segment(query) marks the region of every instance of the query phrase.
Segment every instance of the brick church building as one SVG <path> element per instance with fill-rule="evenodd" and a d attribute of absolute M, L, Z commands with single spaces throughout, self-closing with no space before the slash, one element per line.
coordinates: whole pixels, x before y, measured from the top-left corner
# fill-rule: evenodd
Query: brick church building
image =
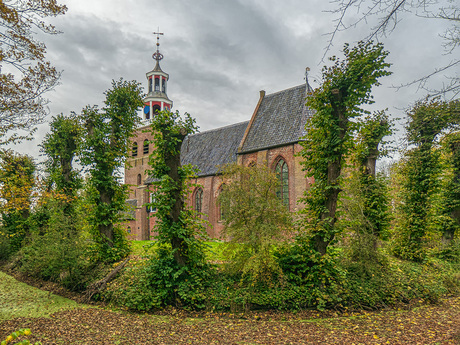
<path fill-rule="evenodd" d="M 299 141 L 305 134 L 305 124 L 312 111 L 305 106 L 305 101 L 309 88 L 308 83 L 270 94 L 260 91 L 260 98 L 249 121 L 239 123 L 187 136 L 182 145 L 181 160 L 182 164 L 192 164 L 200 170 L 194 183 L 198 186 L 189 194 L 187 202 L 189 206 L 204 214 L 210 225 L 206 231 L 211 238 L 218 238 L 223 226 L 220 209 L 217 199 L 222 189 L 222 180 L 218 173 L 219 167 L 225 164 L 236 162 L 243 165 L 266 164 L 279 176 L 281 186 L 279 195 L 285 205 L 293 212 L 298 209 L 297 200 L 310 185 L 300 164 L 301 157 L 296 155 L 301 149 Z M 159 62 L 163 57 L 158 48 L 159 44 L 157 35 L 157 51 L 152 55 L 156 62 L 155 68 L 146 74 L 148 83 L 148 93 L 144 100 L 143 120 L 145 124 L 138 129 L 133 137 L 132 151 L 125 170 L 125 183 L 130 186 L 129 203 L 132 209 L 126 222 L 126 226 L 131 239 L 147 240 L 153 237 L 155 219 L 155 212 L 144 205 L 149 201 L 149 191 L 151 180 L 148 175 L 148 157 L 152 153 L 151 134 L 145 131 L 149 127 L 148 123 L 158 110 L 171 109 L 173 103 L 167 96 L 167 83 L 170 76 L 161 70 Z"/>

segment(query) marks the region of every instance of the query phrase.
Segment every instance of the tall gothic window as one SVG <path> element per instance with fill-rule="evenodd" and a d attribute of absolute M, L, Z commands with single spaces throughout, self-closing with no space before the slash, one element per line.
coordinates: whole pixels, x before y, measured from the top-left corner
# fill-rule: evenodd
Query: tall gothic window
<path fill-rule="evenodd" d="M 143 145 L 143 152 L 144 154 L 148 154 L 149 152 L 149 141 L 146 139 L 145 138 Z"/>
<path fill-rule="evenodd" d="M 159 77 L 157 78 L 156 76 L 155 81 L 155 91 L 160 91 L 160 81 Z"/>
<path fill-rule="evenodd" d="M 138 146 L 137 142 L 134 142 L 132 148 L 132 157 L 136 157 L 138 154 Z"/>
<path fill-rule="evenodd" d="M 219 222 L 224 220 L 225 214 L 224 209 L 222 203 L 218 200 L 216 201 L 217 211 L 217 219 Z M 225 185 L 223 183 L 219 188 L 218 190 L 217 197 L 218 199 L 221 194 Z"/>
<path fill-rule="evenodd" d="M 153 85 L 152 77 L 150 77 L 149 80 L 149 93 L 152 92 L 152 83 Z"/>
<path fill-rule="evenodd" d="M 195 193 L 194 202 L 194 206 L 195 211 L 200 212 L 202 212 L 203 191 L 201 188 L 200 188 L 198 188 Z"/>
<path fill-rule="evenodd" d="M 137 177 L 137 185 L 141 185 L 142 183 L 142 178 L 141 174 L 138 174 Z"/>
<path fill-rule="evenodd" d="M 288 206 L 289 204 L 289 176 L 288 167 L 286 163 L 283 159 L 280 159 L 276 165 L 275 170 L 275 172 L 279 181 L 279 185 L 276 194 L 280 200 L 282 200 L 283 205 Z"/>

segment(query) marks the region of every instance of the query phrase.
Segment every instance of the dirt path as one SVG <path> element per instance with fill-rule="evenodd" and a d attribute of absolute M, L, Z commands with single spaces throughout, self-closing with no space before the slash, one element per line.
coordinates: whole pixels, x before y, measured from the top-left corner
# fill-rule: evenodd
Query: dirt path
<path fill-rule="evenodd" d="M 243 318 L 228 314 L 206 314 L 197 318 L 181 315 L 174 315 L 174 311 L 160 315 L 141 315 L 126 313 L 91 307 L 63 311 L 52 314 L 50 318 L 19 318 L 0 323 L 0 340 L 13 330 L 21 328 L 31 328 L 33 335 L 30 341 L 41 341 L 43 345 L 60 344 L 239 344 L 420 344 L 460 344 L 460 298 L 451 298 L 438 305 L 426 306 L 407 311 L 386 311 L 322 318 L 305 318 L 306 314 L 268 313 L 253 313 Z"/>

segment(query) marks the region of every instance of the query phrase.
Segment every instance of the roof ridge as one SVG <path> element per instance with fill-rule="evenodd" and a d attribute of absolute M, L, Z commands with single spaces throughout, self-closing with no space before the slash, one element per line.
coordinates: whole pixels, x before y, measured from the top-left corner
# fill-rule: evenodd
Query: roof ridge
<path fill-rule="evenodd" d="M 270 96 L 279 94 L 283 92 L 295 89 L 302 87 L 302 86 L 306 88 L 306 84 L 304 83 L 293 87 L 292 87 L 282 90 L 272 93 L 266 95 L 265 97 L 270 97 Z"/>
<path fill-rule="evenodd" d="M 228 125 L 212 129 L 207 130 L 205 131 L 199 132 L 192 134 L 188 135 L 188 137 L 194 136 L 211 132 L 220 130 L 225 129 L 232 127 L 239 126 L 237 125 L 241 125 L 244 123 L 249 123 L 249 120 L 245 121 L 244 121 Z"/>

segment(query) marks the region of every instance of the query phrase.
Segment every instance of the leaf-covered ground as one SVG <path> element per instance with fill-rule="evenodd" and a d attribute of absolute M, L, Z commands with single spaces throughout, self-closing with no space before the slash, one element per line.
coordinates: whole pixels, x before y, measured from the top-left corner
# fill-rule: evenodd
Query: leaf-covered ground
<path fill-rule="evenodd" d="M 411 310 L 388 310 L 377 312 L 343 313 L 307 311 L 295 313 L 256 312 L 242 314 L 214 313 L 193 314 L 173 309 L 168 309 L 154 315 L 139 315 L 92 306 L 76 305 L 76 308 L 50 312 L 49 316 L 33 317 L 24 315 L 14 318 L 6 317 L 0 321 L 0 339 L 4 338 L 13 331 L 22 328 L 30 328 L 33 334 L 28 338 L 32 341 L 41 341 L 43 345 L 54 344 L 239 344 L 427 344 L 460 344 L 460 297 L 445 299 L 440 304 L 418 307 Z M 10 288 L 8 294 L 0 292 L 1 304 L 9 303 L 14 305 L 15 300 L 5 300 L 24 296 L 13 296 Z M 35 288 L 26 289 L 21 285 L 16 294 L 32 294 Z M 39 304 L 47 303 L 42 295 Z M 48 293 L 50 299 L 56 298 L 52 293 Z"/>

